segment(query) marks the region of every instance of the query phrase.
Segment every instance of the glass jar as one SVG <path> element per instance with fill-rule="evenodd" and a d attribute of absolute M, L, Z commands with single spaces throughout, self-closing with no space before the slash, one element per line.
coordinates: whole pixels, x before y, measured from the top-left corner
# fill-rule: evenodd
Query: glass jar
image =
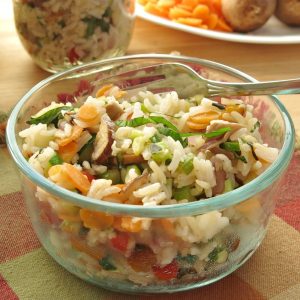
<path fill-rule="evenodd" d="M 14 0 L 14 12 L 16 28 L 24 47 L 38 65 L 45 70 L 52 72 L 56 72 L 83 63 L 124 54 L 129 44 L 134 23 L 134 0 L 67 0 L 63 1 L 59 0 Z"/>

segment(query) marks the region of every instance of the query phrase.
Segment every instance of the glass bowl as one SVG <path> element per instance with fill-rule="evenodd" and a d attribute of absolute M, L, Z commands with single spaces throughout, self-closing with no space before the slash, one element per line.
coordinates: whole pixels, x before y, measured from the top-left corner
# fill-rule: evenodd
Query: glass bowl
<path fill-rule="evenodd" d="M 256 81 L 249 76 L 232 68 L 210 61 L 190 57 L 166 55 L 135 55 L 109 59 L 104 61 L 90 63 L 53 75 L 34 86 L 16 105 L 8 121 L 7 132 L 7 141 L 9 150 L 21 173 L 23 191 L 29 215 L 35 231 L 43 246 L 56 261 L 70 272 L 91 283 L 110 290 L 129 293 L 169 293 L 201 287 L 212 283 L 228 275 L 238 268 L 250 258 L 264 238 L 269 220 L 275 205 L 275 196 L 282 177 L 292 156 L 294 144 L 294 130 L 291 118 L 283 105 L 276 97 L 270 96 L 245 97 L 243 101 L 254 106 L 253 113 L 262 123 L 260 131 L 266 144 L 280 149 L 279 156 L 266 171 L 248 183 L 227 193 L 204 200 L 180 204 L 145 207 L 137 205 L 121 204 L 92 199 L 77 193 L 72 192 L 55 185 L 33 169 L 22 155 L 22 147 L 18 132 L 27 127 L 26 122 L 31 116 L 53 100 L 59 101 L 72 100 L 74 96 L 84 98 L 93 93 L 93 82 L 99 82 L 114 74 L 157 63 L 168 62 L 178 62 L 188 64 L 207 78 L 225 81 Z M 113 225 L 115 220 L 125 219 L 131 217 L 148 220 L 149 227 L 138 232 L 122 232 Z M 95 229 L 90 229 L 83 226 L 79 216 L 79 209 L 91 211 L 101 219 L 105 218 L 110 220 L 109 225 Z M 196 222 L 196 239 L 189 239 L 191 227 L 179 235 L 170 227 L 170 220 L 177 222 Z M 165 263 L 157 264 L 158 257 Z"/>
<path fill-rule="evenodd" d="M 134 10 L 135 0 L 110 0 L 96 1 L 92 0 L 78 1 L 53 1 L 45 0 L 41 1 L 31 0 L 27 1 L 19 0 L 13 0 L 14 8 L 14 16 L 17 33 L 24 47 L 35 63 L 45 70 L 54 73 L 78 65 L 92 61 L 123 55 L 124 55 L 128 47 L 132 34 L 134 23 Z"/>

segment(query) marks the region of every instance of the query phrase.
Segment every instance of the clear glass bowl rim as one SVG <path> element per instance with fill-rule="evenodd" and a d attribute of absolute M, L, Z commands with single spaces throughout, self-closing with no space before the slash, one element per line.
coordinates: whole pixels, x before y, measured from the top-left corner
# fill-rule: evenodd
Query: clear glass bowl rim
<path fill-rule="evenodd" d="M 293 122 L 287 110 L 278 98 L 274 96 L 270 96 L 281 113 L 285 127 L 285 131 L 284 142 L 278 158 L 268 169 L 255 179 L 245 185 L 230 192 L 200 201 L 191 202 L 183 204 L 163 205 L 150 208 L 136 205 L 121 204 L 97 200 L 69 191 L 56 185 L 44 177 L 33 169 L 23 156 L 17 144 L 15 128 L 18 118 L 19 113 L 25 103 L 30 99 L 31 95 L 57 79 L 70 75 L 74 72 L 78 72 L 87 69 L 101 67 L 110 63 L 131 62 L 137 61 L 145 59 L 145 61 L 153 59 L 176 60 L 185 63 L 195 63 L 224 72 L 250 82 L 258 82 L 254 78 L 238 70 L 216 62 L 187 56 L 180 56 L 165 54 L 140 54 L 134 55 L 123 56 L 85 64 L 54 74 L 41 81 L 33 87 L 21 98 L 12 111 L 7 123 L 6 134 L 6 138 L 9 151 L 20 171 L 32 181 L 39 186 L 54 195 L 81 207 L 113 214 L 131 215 L 136 217 L 157 218 L 168 218 L 206 213 L 215 210 L 221 210 L 225 208 L 239 203 L 259 193 L 274 183 L 282 174 L 287 167 L 292 156 L 294 149 L 295 136 Z"/>

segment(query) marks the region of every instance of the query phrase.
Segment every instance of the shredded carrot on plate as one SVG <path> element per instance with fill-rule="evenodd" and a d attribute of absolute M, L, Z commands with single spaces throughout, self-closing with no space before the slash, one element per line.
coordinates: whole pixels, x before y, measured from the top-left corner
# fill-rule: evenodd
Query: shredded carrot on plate
<path fill-rule="evenodd" d="M 139 4 L 143 5 L 146 12 L 165 18 L 169 19 L 175 22 L 194 27 L 205 29 L 215 30 L 227 32 L 231 32 L 233 31 L 229 24 L 226 21 L 222 13 L 221 0 L 138 0 Z"/>

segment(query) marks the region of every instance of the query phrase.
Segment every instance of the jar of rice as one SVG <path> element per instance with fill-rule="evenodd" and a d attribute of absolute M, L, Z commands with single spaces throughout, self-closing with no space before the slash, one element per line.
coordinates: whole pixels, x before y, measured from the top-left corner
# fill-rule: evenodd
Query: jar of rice
<path fill-rule="evenodd" d="M 42 68 L 51 72 L 56 72 L 83 63 L 124 54 L 129 44 L 134 22 L 134 0 L 32 0 L 13 0 L 14 4 L 14 11 L 16 28 L 23 45 L 36 63 Z"/>

